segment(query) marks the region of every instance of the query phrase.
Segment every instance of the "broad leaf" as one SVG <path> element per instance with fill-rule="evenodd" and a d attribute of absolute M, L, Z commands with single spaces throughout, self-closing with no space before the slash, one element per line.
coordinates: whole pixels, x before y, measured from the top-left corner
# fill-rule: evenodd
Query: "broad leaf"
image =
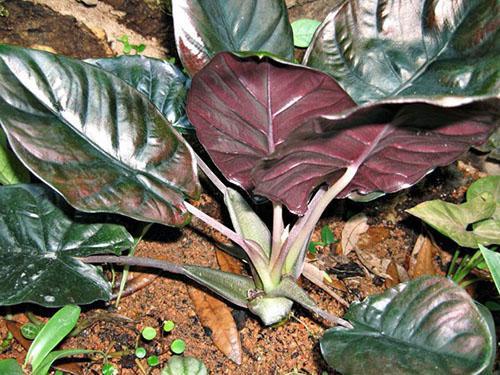
<path fill-rule="evenodd" d="M 467 191 L 466 196 L 467 201 L 469 201 L 480 195 L 484 193 L 490 193 L 493 197 L 496 204 L 496 209 L 492 217 L 495 220 L 500 220 L 500 176 L 488 176 L 478 180 L 471 184 Z"/>
<path fill-rule="evenodd" d="M 72 257 L 101 253 L 119 253 L 132 245 L 133 239 L 122 226 L 108 224 L 87 224 L 77 222 L 54 204 L 55 195 L 46 188 L 34 185 L 13 185 L 0 187 L 0 265 L 0 280 L 0 305 L 9 305 L 27 302 L 32 302 L 50 307 L 60 306 L 68 303 L 85 304 L 98 300 L 108 300 L 111 295 L 111 287 L 98 268 L 83 263 Z"/>
<path fill-rule="evenodd" d="M 300 19 L 295 21 L 291 24 L 293 32 L 294 44 L 296 47 L 303 48 L 307 48 L 311 42 L 311 41 L 316 30 L 321 23 L 319 21 L 312 19 Z"/>
<path fill-rule="evenodd" d="M 190 83 L 190 81 L 175 65 L 167 61 L 148 57 L 140 55 L 125 55 L 113 58 L 105 58 L 85 60 L 86 62 L 105 70 L 115 75 L 129 84 L 147 97 L 160 111 L 169 122 L 181 132 L 193 129 L 185 113 L 185 103 Z"/>
<path fill-rule="evenodd" d="M 273 154 L 261 162 L 253 172 L 253 177 L 256 184 L 255 193 L 286 204 L 291 211 L 301 214 L 305 211 L 311 190 L 323 183 L 333 184 L 348 167 L 355 176 L 338 197 L 344 197 L 352 193 L 368 194 L 374 192 L 391 193 L 413 185 L 436 167 L 450 164 L 472 145 L 483 143 L 494 128 L 496 116 L 490 113 L 491 107 L 475 104 L 459 107 L 452 110 L 418 103 L 410 105 L 366 105 L 343 113 L 308 121 L 294 131 L 285 142 L 277 146 Z"/>
<path fill-rule="evenodd" d="M 491 274 L 494 282 L 500 295 L 500 253 L 489 249 L 485 247 L 480 244 L 479 247 L 480 250 Z"/>
<path fill-rule="evenodd" d="M 189 118 L 195 128 L 199 139 L 217 166 L 228 179 L 246 189 L 251 189 L 253 185 L 251 173 L 260 160 L 272 154 L 277 146 L 285 141 L 291 132 L 306 121 L 315 117 L 333 112 L 338 112 L 354 106 L 353 102 L 333 80 L 325 74 L 299 66 L 276 61 L 266 57 L 243 59 L 228 53 L 220 53 L 193 79 L 191 91 L 189 92 L 187 109 Z"/>
<path fill-rule="evenodd" d="M 8 359 L 0 360 L 0 373 L 2 374 L 15 375 L 24 375 L 24 372 L 21 367 L 16 360 L 16 359 L 11 358 L 13 359 Z"/>
<path fill-rule="evenodd" d="M 482 373 L 489 367 L 494 344 L 487 322 L 469 295 L 461 288 L 448 279 L 433 277 L 423 277 L 396 286 L 379 295 L 369 297 L 364 302 L 352 304 L 345 317 L 354 325 L 353 329 L 336 328 L 328 330 L 321 340 L 321 350 L 328 364 L 344 374 L 463 374 Z"/>
<path fill-rule="evenodd" d="M 82 211 L 119 213 L 141 220 L 173 225 L 184 225 L 189 219 L 189 215 L 183 203 L 185 196 L 198 197 L 199 189 L 192 155 L 189 147 L 153 105 L 145 97 L 123 81 L 110 73 L 82 62 L 44 52 L 3 45 L 0 49 L 0 122 L 6 133 L 12 148 L 17 155 L 31 171 L 58 191 L 74 206 Z"/>
<path fill-rule="evenodd" d="M 6 140 L 5 135 L 0 127 L 0 184 L 6 185 L 20 183 L 25 183 L 29 182 L 29 172 L 9 149 Z"/>
<path fill-rule="evenodd" d="M 461 246 L 475 248 L 480 244 L 486 245 L 495 244 L 500 244 L 500 221 L 491 219 L 495 213 L 496 207 L 496 201 L 490 192 L 484 192 L 461 204 L 455 204 L 439 200 L 435 200 L 424 202 L 406 211 L 419 218 L 441 233 L 450 238 Z M 468 229 L 470 225 L 473 225 L 472 230 Z"/>
<path fill-rule="evenodd" d="M 293 59 L 293 40 L 292 31 L 288 18 L 285 2 L 281 0 L 254 0 L 236 1 L 214 0 L 176 0 L 172 5 L 177 49 L 183 65 L 192 76 L 205 66 L 216 53 L 224 51 L 265 51 L 289 60 Z"/>
<path fill-rule="evenodd" d="M 56 312 L 42 328 L 33 342 L 26 356 L 25 363 L 31 365 L 34 370 L 43 362 L 46 357 L 73 329 L 76 325 L 80 315 L 81 310 L 80 307 L 73 305 L 66 305 Z"/>
<path fill-rule="evenodd" d="M 208 371 L 206 367 L 202 362 L 197 359 L 193 357 L 187 356 L 182 356 L 174 355 L 168 360 L 167 366 L 162 369 L 161 375 L 207 375 Z"/>
<path fill-rule="evenodd" d="M 497 2 L 489 0 L 439 0 L 435 1 L 417 0 L 372 1 L 355 0 L 345 2 L 330 13 L 320 27 L 304 58 L 304 64 L 327 72 L 333 76 L 357 103 L 361 103 L 395 97 L 402 101 L 423 98 L 434 104 L 447 105 L 457 105 L 489 97 L 498 97 L 499 85 L 500 52 Z"/>

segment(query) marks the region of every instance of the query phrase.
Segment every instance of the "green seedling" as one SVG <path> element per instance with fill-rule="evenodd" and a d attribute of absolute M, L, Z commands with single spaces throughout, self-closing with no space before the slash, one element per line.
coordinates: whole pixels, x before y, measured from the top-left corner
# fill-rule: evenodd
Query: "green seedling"
<path fill-rule="evenodd" d="M 154 339 L 156 337 L 157 333 L 156 329 L 155 329 L 152 327 L 146 326 L 148 327 L 143 328 L 143 329 L 141 332 L 141 334 L 144 339 L 149 341 Z"/>
<path fill-rule="evenodd" d="M 26 339 L 30 340 L 34 340 L 35 338 L 43 327 L 43 325 L 34 324 L 34 323 L 29 322 L 24 324 L 23 324 L 20 329 L 22 334 Z"/>
<path fill-rule="evenodd" d="M 160 362 L 158 356 L 154 355 L 151 356 L 147 358 L 147 362 L 150 367 L 154 367 L 159 365 Z"/>
<path fill-rule="evenodd" d="M 324 247 L 338 242 L 330 228 L 326 225 L 322 227 L 321 232 L 321 241 L 313 241 L 309 242 L 308 249 L 309 253 L 314 254 L 318 253 L 317 252 L 317 247 Z"/>
<path fill-rule="evenodd" d="M 167 333 L 171 332 L 175 327 L 175 323 L 171 320 L 168 320 L 164 322 L 163 327 L 163 331 Z"/>
<path fill-rule="evenodd" d="M 108 363 L 107 363 L 103 365 L 102 370 L 102 375 L 118 375 L 118 371 L 112 364 Z"/>
<path fill-rule="evenodd" d="M 123 53 L 126 55 L 130 54 L 133 51 L 135 51 L 135 54 L 140 54 L 145 51 L 146 46 L 143 44 L 130 44 L 128 35 L 124 35 L 119 38 L 117 38 L 117 41 L 122 43 L 123 45 Z"/>
<path fill-rule="evenodd" d="M 14 337 L 13 338 L 13 334 L 9 331 L 8 333 L 7 331 L 7 335 L 0 343 L 0 353 L 1 353 L 8 349 L 10 346 Z"/>
<path fill-rule="evenodd" d="M 172 342 L 170 347 L 172 352 L 176 354 L 182 354 L 185 350 L 186 345 L 183 339 L 176 339 Z"/>
<path fill-rule="evenodd" d="M 135 351 L 135 356 L 140 359 L 145 358 L 145 357 L 147 353 L 146 349 L 143 347 L 137 347 Z"/>

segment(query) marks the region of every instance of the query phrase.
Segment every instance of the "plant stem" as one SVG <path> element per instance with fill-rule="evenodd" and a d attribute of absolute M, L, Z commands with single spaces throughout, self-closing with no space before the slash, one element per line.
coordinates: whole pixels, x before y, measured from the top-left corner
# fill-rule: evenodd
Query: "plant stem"
<path fill-rule="evenodd" d="M 274 264 L 279 255 L 280 250 L 282 243 L 282 236 L 284 228 L 283 215 L 283 211 L 282 204 L 277 203 L 273 203 L 273 217 L 272 246 L 270 264 Z"/>
<path fill-rule="evenodd" d="M 204 173 L 207 177 L 217 188 L 224 196 L 226 193 L 227 188 L 225 185 L 208 166 L 201 158 L 200 156 L 193 151 L 194 155 L 195 155 L 196 161 L 199 167 Z"/>
<path fill-rule="evenodd" d="M 127 264 L 123 269 L 122 276 L 119 289 L 115 303 L 115 307 L 119 307 L 120 300 L 126 284 L 129 273 L 129 268 L 130 268 Z M 133 256 L 138 245 L 144 236 L 152 226 L 152 223 L 147 223 L 143 228 L 141 233 L 138 237 L 134 239 L 134 243 L 128 255 L 129 256 Z"/>
<path fill-rule="evenodd" d="M 324 211 L 331 202 L 353 179 L 357 171 L 358 167 L 349 167 L 340 178 L 323 193 L 318 192 L 311 202 L 307 211 L 303 218 L 298 225 L 298 229 L 293 234 L 291 233 L 272 271 L 273 276 L 278 273 L 280 274 L 289 273 L 292 269 L 294 265 L 298 260 L 303 258 L 303 254 L 307 247 L 307 243 L 314 228 Z M 297 268 L 301 270 L 302 266 Z M 296 229 L 293 227 L 292 232 Z"/>
<path fill-rule="evenodd" d="M 81 257 L 76 258 L 85 263 L 101 263 L 118 264 L 123 265 L 144 267 L 158 269 L 174 274 L 187 275 L 187 274 L 183 267 L 176 264 L 156 259 L 142 257 L 128 256 L 102 255 L 96 255 L 95 256 Z"/>

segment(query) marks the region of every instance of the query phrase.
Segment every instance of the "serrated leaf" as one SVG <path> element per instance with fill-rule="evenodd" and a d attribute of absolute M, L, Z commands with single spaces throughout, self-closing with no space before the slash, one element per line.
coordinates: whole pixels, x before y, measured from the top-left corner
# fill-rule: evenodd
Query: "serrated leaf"
<path fill-rule="evenodd" d="M 113 74 L 123 80 L 143 94 L 154 104 L 168 121 L 176 128 L 180 131 L 189 131 L 193 129 L 187 118 L 185 111 L 185 102 L 190 84 L 190 80 L 174 64 L 167 61 L 139 55 L 125 55 L 111 58 L 89 59 L 84 62 L 92 64 Z"/>
<path fill-rule="evenodd" d="M 294 45 L 300 48 L 307 48 L 310 44 L 314 34 L 316 30 L 321 23 L 322 22 L 312 19 L 299 19 L 291 23 L 291 26 L 293 31 Z"/>
<path fill-rule="evenodd" d="M 145 97 L 123 81 L 110 73 L 86 63 L 44 52 L 3 45 L 0 49 L 0 121 L 14 152 L 32 172 L 59 192 L 75 207 L 85 212 L 107 212 L 124 214 L 139 220 L 163 223 L 169 225 L 185 225 L 190 216 L 183 203 L 186 196 L 196 198 L 199 193 L 199 185 L 190 148 L 158 111 Z"/>
<path fill-rule="evenodd" d="M 172 5 L 177 50 L 184 67 L 192 76 L 205 66 L 216 53 L 226 51 L 236 52 L 243 51 L 265 51 L 289 60 L 293 59 L 293 39 L 292 30 L 289 22 L 285 3 L 281 0 L 247 0 L 243 2 L 218 0 L 176 0 Z"/>
<path fill-rule="evenodd" d="M 345 374 L 435 374 L 464 374 L 481 373 L 489 367 L 494 345 L 487 322 L 466 291 L 448 279 L 433 277 L 422 277 L 387 290 L 382 294 L 369 297 L 362 302 L 352 304 L 345 317 L 353 324 L 354 329 L 335 328 L 328 330 L 320 341 L 322 354 L 330 366 Z"/>
<path fill-rule="evenodd" d="M 25 183 L 29 182 L 29 172 L 16 157 L 8 148 L 4 132 L 0 129 L 0 184 L 6 185 L 13 184 L 21 183 Z"/>
<path fill-rule="evenodd" d="M 252 209 L 243 196 L 233 189 L 229 188 L 228 187 L 224 195 L 224 201 L 228 209 L 233 226 L 236 232 L 246 240 L 251 240 L 257 243 L 263 251 L 265 256 L 270 257 L 271 249 L 271 235 L 269 229 L 256 213 Z"/>
<path fill-rule="evenodd" d="M 467 191 L 466 196 L 467 201 L 469 201 L 485 192 L 491 193 L 496 203 L 496 208 L 495 212 L 492 217 L 495 220 L 500 220 L 500 176 L 488 176 L 478 180 L 471 184 Z"/>
<path fill-rule="evenodd" d="M 486 245 L 500 243 L 500 232 L 494 228 L 498 228 L 498 222 L 491 221 L 483 222 L 483 220 L 488 219 L 495 213 L 496 203 L 492 195 L 487 192 L 485 192 L 464 203 L 458 205 L 438 200 L 426 201 L 406 211 L 411 214 L 418 217 L 422 220 L 441 233 L 450 238 L 461 246 L 475 248 L 480 244 Z M 470 224 L 474 224 L 473 230 L 468 230 Z"/>
<path fill-rule="evenodd" d="M 202 362 L 197 359 L 193 357 L 187 356 L 183 356 L 173 355 L 169 360 L 166 367 L 162 369 L 161 375 L 208 375 L 208 371 L 206 367 Z"/>
<path fill-rule="evenodd" d="M 349 184 L 337 197 L 342 198 L 354 192 L 365 194 L 376 192 L 392 193 L 413 185 L 438 166 L 449 165 L 472 145 L 484 142 L 495 126 L 497 120 L 494 108 L 476 104 L 450 109 L 416 103 L 400 106 L 377 104 L 361 106 L 341 114 L 333 114 L 331 118 L 323 117 L 308 121 L 288 135 L 288 139 L 277 147 L 273 154 L 260 162 L 253 172 L 256 187 L 254 192 L 285 204 L 293 213 L 304 214 L 309 197 L 314 188 L 323 183 L 331 184 L 337 181 L 341 174 L 348 168 L 354 176 Z"/>
<path fill-rule="evenodd" d="M 261 59 L 254 57 L 243 59 L 229 53 L 220 53 L 198 74 L 194 77 L 188 97 L 187 109 L 189 118 L 196 130 L 198 138 L 227 179 L 247 189 L 251 189 L 255 185 L 250 174 L 260 160 L 272 154 L 277 146 L 285 141 L 291 132 L 309 119 L 332 112 L 332 106 L 337 112 L 354 106 L 353 102 L 332 79 L 325 74 L 299 66 L 280 62 L 266 57 Z M 287 186 L 282 184 L 282 193 L 287 195 Z"/>
<path fill-rule="evenodd" d="M 500 253 L 491 250 L 487 248 L 480 244 L 479 248 L 487 265 L 496 286 L 497 290 L 500 295 Z"/>
<path fill-rule="evenodd" d="M 345 2 L 330 13 L 320 27 L 304 58 L 304 64 L 327 72 L 333 76 L 358 104 L 388 98 L 398 98 L 402 101 L 422 97 L 442 105 L 456 105 L 490 97 L 498 97 L 499 87 L 500 50 L 498 20 L 498 3 L 488 0 L 440 0 L 431 2 L 424 0 L 409 1 L 405 0 L 385 1 L 354 0 Z"/>
<path fill-rule="evenodd" d="M 56 312 L 43 327 L 31 345 L 26 357 L 25 363 L 31 365 L 34 371 L 36 371 L 38 366 L 44 361 L 47 356 L 71 331 L 76 325 L 81 311 L 80 307 L 73 305 L 66 305 Z"/>
<path fill-rule="evenodd" d="M 119 253 L 133 245 L 133 239 L 123 226 L 108 224 L 85 224 L 74 219 L 55 205 L 55 195 L 46 187 L 35 185 L 11 185 L 0 187 L 0 269 L 0 305 L 9 305 L 27 302 L 31 302 L 46 306 L 55 307 L 69 303 L 86 304 L 98 300 L 108 300 L 111 295 L 111 286 L 98 268 L 83 263 L 73 257 L 102 253 Z"/>

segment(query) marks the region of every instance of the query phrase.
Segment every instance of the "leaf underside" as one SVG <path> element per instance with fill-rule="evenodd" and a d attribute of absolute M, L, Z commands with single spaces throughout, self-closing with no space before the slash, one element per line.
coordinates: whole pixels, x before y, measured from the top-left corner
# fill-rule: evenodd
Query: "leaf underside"
<path fill-rule="evenodd" d="M 189 219 L 189 215 L 183 203 L 185 196 L 196 198 L 199 193 L 199 186 L 191 152 L 186 143 L 148 100 L 129 85 L 113 75 L 83 62 L 43 52 L 3 45 L 0 49 L 0 120 L 14 152 L 32 172 L 59 192 L 74 206 L 82 211 L 119 213 L 141 220 L 173 225 L 184 225 Z"/>
<path fill-rule="evenodd" d="M 319 29 L 304 58 L 304 64 L 327 72 L 333 76 L 357 103 L 371 102 L 385 98 L 395 98 L 401 101 L 424 97 L 440 105 L 456 105 L 487 97 L 498 97 L 499 92 L 500 42 L 498 15 L 500 10 L 498 2 L 489 0 L 439 0 L 435 1 L 419 0 L 372 1 L 355 0 L 345 2 L 329 14 Z"/>
<path fill-rule="evenodd" d="M 185 68 L 192 76 L 205 66 L 216 53 L 224 51 L 265 51 L 289 60 L 293 59 L 293 39 L 292 30 L 289 22 L 285 3 L 281 0 L 252 0 L 238 1 L 210 0 L 180 0 L 172 2 L 172 11 L 173 15 L 176 41 L 178 53 Z"/>
<path fill-rule="evenodd" d="M 192 130 L 192 126 L 189 122 L 185 113 L 185 102 L 190 82 L 188 78 L 173 64 L 167 61 L 139 55 L 124 55 L 117 57 L 111 58 L 89 59 L 84 61 L 111 73 L 123 80 L 143 94 L 154 104 L 168 121 L 176 128 L 180 131 Z"/>
<path fill-rule="evenodd" d="M 328 364 L 344 374 L 408 374 L 423 373 L 427 374 L 482 373 L 489 365 L 494 344 L 487 323 L 468 294 L 464 290 L 447 279 L 434 277 L 423 277 L 409 282 L 400 284 L 379 295 L 373 296 L 360 303 L 352 304 L 345 317 L 354 325 L 353 329 L 334 328 L 327 331 L 321 341 L 321 350 Z"/>
<path fill-rule="evenodd" d="M 49 307 L 55 307 L 70 303 L 85 304 L 98 300 L 109 300 L 111 293 L 111 286 L 98 268 L 78 261 L 73 257 L 104 253 L 119 253 L 133 245 L 133 239 L 123 227 L 110 224 L 87 224 L 76 221 L 54 204 L 63 204 L 62 199 L 57 200 L 57 196 L 46 187 L 39 185 L 11 185 L 0 188 L 0 270 L 0 305 L 10 305 L 27 302 L 31 302 Z"/>

